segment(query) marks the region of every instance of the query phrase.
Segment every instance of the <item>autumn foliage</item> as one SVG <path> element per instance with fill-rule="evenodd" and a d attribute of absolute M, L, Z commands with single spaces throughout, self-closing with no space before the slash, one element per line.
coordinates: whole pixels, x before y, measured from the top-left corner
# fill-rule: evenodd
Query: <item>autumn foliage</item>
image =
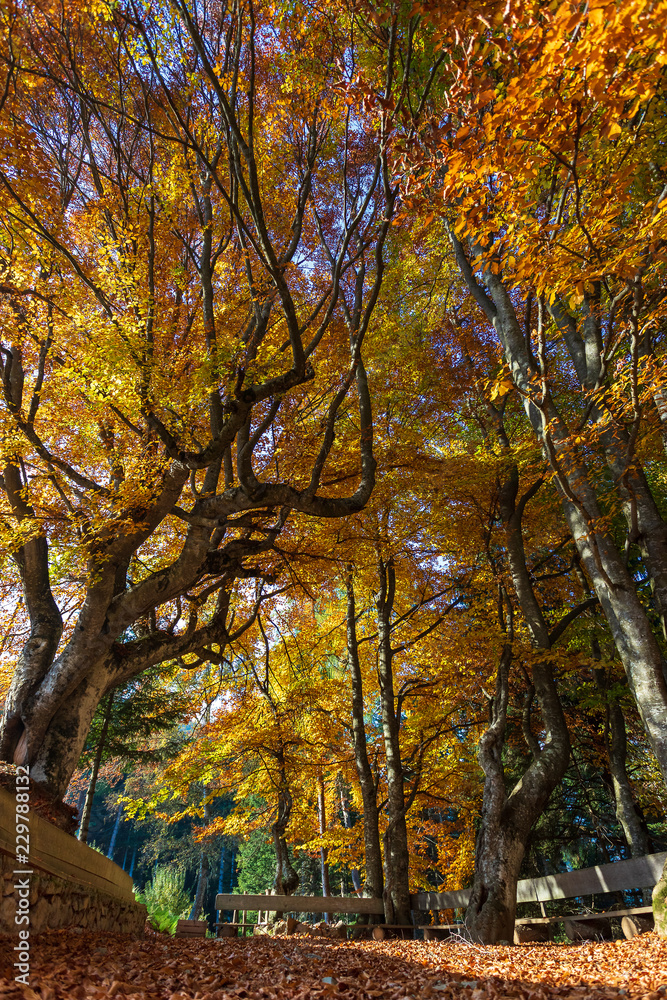
<path fill-rule="evenodd" d="M 91 2 L 5 5 L 0 50 L 0 558 L 0 687 L 4 700 L 0 753 L 59 796 L 65 794 L 103 705 L 160 664 L 187 689 L 189 729 L 178 751 L 123 797 L 128 817 L 194 818 L 198 845 L 262 830 L 276 852 L 276 892 L 298 888 L 294 851 L 319 858 L 324 893 L 332 870 L 346 870 L 357 891 L 385 899 L 385 922 L 408 924 L 410 890 L 473 887 L 465 926 L 474 940 L 496 943 L 513 935 L 518 874 L 536 874 L 547 849 L 553 870 L 662 850 L 667 769 L 667 400 L 665 378 L 667 203 L 664 1 L 541 2 L 299 3 Z M 558 839 L 546 830 L 548 809 L 558 812 Z"/>

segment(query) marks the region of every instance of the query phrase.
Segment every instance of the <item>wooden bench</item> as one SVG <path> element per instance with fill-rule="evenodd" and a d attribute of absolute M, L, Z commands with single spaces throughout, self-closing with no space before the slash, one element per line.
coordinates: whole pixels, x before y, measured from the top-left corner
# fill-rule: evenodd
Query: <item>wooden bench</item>
<path fill-rule="evenodd" d="M 624 907 L 597 912 L 582 911 L 566 915 L 547 916 L 544 903 L 592 895 L 652 888 L 660 878 L 667 856 L 667 851 L 656 854 L 534 879 L 521 880 L 517 887 L 517 904 L 539 903 L 542 915 L 538 917 L 518 917 L 515 923 L 515 942 L 519 943 L 524 936 L 522 930 L 531 928 L 533 932 L 532 940 L 548 939 L 556 925 L 563 924 L 567 935 L 573 940 L 597 935 L 597 930 L 586 936 L 585 927 L 596 921 L 606 922 L 620 918 L 623 932 L 627 938 L 649 928 L 652 921 L 652 910 L 651 906 Z M 415 896 L 417 910 L 440 910 L 466 908 L 470 894 L 470 889 L 447 893 L 420 893 Z M 425 937 L 430 938 L 457 932 L 466 935 L 465 925 L 461 923 L 425 926 Z"/>
<path fill-rule="evenodd" d="M 305 896 L 253 895 L 245 894 L 217 894 L 215 904 L 217 911 L 232 910 L 235 916 L 231 922 L 218 921 L 216 926 L 219 937 L 230 936 L 233 928 L 243 928 L 245 937 L 245 929 L 250 926 L 254 928 L 257 924 L 243 920 L 239 922 L 235 918 L 238 913 L 245 913 L 249 911 L 268 912 L 307 913 L 328 913 L 384 916 L 384 906 L 382 900 L 363 897 L 323 897 Z"/>

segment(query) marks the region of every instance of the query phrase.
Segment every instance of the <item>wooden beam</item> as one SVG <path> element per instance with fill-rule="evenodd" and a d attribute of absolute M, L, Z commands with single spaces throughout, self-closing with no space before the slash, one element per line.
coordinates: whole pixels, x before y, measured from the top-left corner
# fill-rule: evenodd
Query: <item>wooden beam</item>
<path fill-rule="evenodd" d="M 383 900 L 360 897 L 340 897 L 290 896 L 278 895 L 274 896 L 258 895 L 217 894 L 215 906 L 217 910 L 232 910 L 238 907 L 241 901 L 245 910 L 256 910 L 265 909 L 270 902 L 270 911 L 293 912 L 311 912 L 322 913 L 329 912 L 353 914 L 384 914 Z"/>
<path fill-rule="evenodd" d="M 124 901 L 134 901 L 132 878 L 112 861 L 58 828 L 30 810 L 28 815 L 29 837 L 29 863 L 16 868 L 34 869 L 65 880 L 76 882 L 87 888 L 96 888 Z M 0 850 L 15 859 L 16 835 L 15 799 L 11 793 L 0 788 Z"/>
<path fill-rule="evenodd" d="M 436 910 L 465 908 L 469 901 L 471 889 L 465 889 L 446 893 L 424 892 L 411 895 L 411 906 L 413 910 Z"/>
<path fill-rule="evenodd" d="M 605 865 L 519 882 L 517 894 L 517 902 L 528 902 L 572 898 L 577 896 L 633 889 L 652 888 L 660 878 L 667 856 L 667 851 L 657 854 L 625 860 Z"/>

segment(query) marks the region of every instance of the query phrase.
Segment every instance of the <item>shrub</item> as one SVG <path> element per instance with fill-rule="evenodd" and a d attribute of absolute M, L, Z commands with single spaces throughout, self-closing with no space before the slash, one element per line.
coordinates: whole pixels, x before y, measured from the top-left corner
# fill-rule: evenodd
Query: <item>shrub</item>
<path fill-rule="evenodd" d="M 186 918 L 190 911 L 192 903 L 184 889 L 185 872 L 176 866 L 157 866 L 153 877 L 145 886 L 143 892 L 136 894 L 137 900 L 147 905 L 149 922 L 157 931 L 174 934 L 178 920 Z"/>

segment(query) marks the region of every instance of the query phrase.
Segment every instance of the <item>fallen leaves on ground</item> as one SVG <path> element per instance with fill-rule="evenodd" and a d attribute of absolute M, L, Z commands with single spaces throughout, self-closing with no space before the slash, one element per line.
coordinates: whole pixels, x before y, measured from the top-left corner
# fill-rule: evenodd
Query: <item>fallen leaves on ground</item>
<path fill-rule="evenodd" d="M 172 939 L 158 935 L 134 940 L 124 936 L 53 931 L 31 938 L 30 986 L 15 983 L 11 939 L 0 937 L 0 996 L 18 1000 L 193 1000 L 359 1000 L 422 1000 L 604 1000 L 610 998 L 621 1000 L 667 1000 L 667 942 L 653 933 L 625 941 L 568 945 L 476 946 L 464 943 L 405 941 L 331 943 L 317 939 Z"/>

